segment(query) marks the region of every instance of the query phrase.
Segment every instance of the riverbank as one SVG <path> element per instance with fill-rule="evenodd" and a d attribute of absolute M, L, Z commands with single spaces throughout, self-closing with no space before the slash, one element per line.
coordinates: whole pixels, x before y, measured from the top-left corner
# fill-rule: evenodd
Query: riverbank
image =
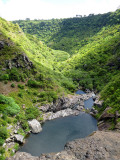
<path fill-rule="evenodd" d="M 92 159 L 98 160 L 102 159 L 107 160 L 116 160 L 120 159 L 120 133 L 114 132 L 110 132 L 98 131 L 87 137 L 82 139 L 78 139 L 73 141 L 66 144 L 65 147 L 64 151 L 56 153 L 44 154 L 42 156 L 38 157 L 31 156 L 30 154 L 23 152 L 17 152 L 15 156 L 8 159 L 9 160 L 63 160 L 61 159 L 68 160 L 90 160 L 94 160 Z"/>
<path fill-rule="evenodd" d="M 43 106 L 39 109 L 43 112 L 44 112 L 43 117 L 43 122 L 48 121 L 46 120 L 51 120 L 56 118 L 63 117 L 71 115 L 77 115 L 82 111 L 88 111 L 87 109 L 85 110 L 84 105 L 84 101 L 90 98 L 91 97 L 93 97 L 95 101 L 94 103 L 100 107 L 102 106 L 102 101 L 99 101 L 99 96 L 95 96 L 95 94 L 93 93 L 86 93 L 88 94 L 76 95 L 70 95 L 67 97 L 63 97 L 58 99 L 56 102 L 49 105 Z M 17 160 L 18 157 L 18 159 L 21 157 L 26 160 L 28 159 L 37 160 L 52 160 L 63 159 L 68 160 L 66 159 L 73 160 L 77 160 L 78 157 L 76 155 L 78 154 L 77 151 L 77 147 L 79 151 L 79 145 L 77 145 L 76 140 L 71 142 L 66 145 L 65 146 L 65 150 L 56 154 L 47 154 L 43 155 L 40 157 L 34 157 L 27 153 L 19 152 L 13 157 L 14 159 L 12 160 Z M 93 135 L 93 138 L 94 144 L 92 149 L 94 150 L 97 144 L 98 139 L 95 138 L 97 137 Z M 74 149 L 74 153 L 72 156 L 72 150 L 70 149 L 68 150 L 69 147 L 68 147 L 70 143 L 74 144 L 72 146 L 72 148 Z M 81 156 L 82 158 L 85 157 L 87 158 L 86 154 L 90 153 L 88 152 L 80 154 L 79 152 L 79 158 Z M 104 132 L 98 132 L 97 133 L 98 137 L 102 138 L 101 133 L 104 137 Z M 89 110 L 90 113 L 95 115 L 97 111 L 93 109 Z M 97 152 L 91 155 L 90 156 L 100 157 L 98 153 Z M 104 149 L 101 151 L 98 145 L 97 148 L 98 151 L 100 150 L 100 154 L 101 156 L 101 152 L 104 153 L 105 153 Z M 101 143 L 100 144 L 102 148 L 102 143 L 103 139 L 100 139 Z M 111 135 L 115 136 L 114 132 L 111 132 Z M 105 154 L 110 154 L 109 153 L 109 145 L 108 147 L 108 153 Z M 84 138 L 85 141 L 82 145 L 85 143 L 87 138 Z M 111 139 L 109 139 L 108 140 L 111 144 Z M 106 157 L 103 156 L 103 158 L 107 160 Z M 80 139 L 77 140 L 81 143 Z M 93 152 L 91 149 L 90 152 Z M 87 143 L 89 144 L 89 140 Z M 84 148 L 83 145 L 82 147 Z M 69 158 L 74 158 L 72 159 Z M 11 160 L 10 158 L 9 160 Z M 115 160 L 117 160 L 116 158 Z"/>

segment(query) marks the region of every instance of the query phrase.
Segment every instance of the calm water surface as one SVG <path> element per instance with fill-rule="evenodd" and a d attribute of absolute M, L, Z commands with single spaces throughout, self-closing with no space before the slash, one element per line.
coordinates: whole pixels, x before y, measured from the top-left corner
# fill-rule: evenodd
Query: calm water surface
<path fill-rule="evenodd" d="M 70 116 L 63 118 L 59 118 L 54 120 L 48 121 L 43 125 L 43 131 L 38 134 L 30 134 L 29 139 L 28 137 L 26 144 L 19 150 L 21 151 L 30 153 L 34 156 L 38 156 L 42 153 L 58 152 L 64 149 L 64 144 L 65 146 L 66 142 L 73 140 L 77 138 L 82 138 L 87 136 L 97 129 L 97 120 L 92 117 L 91 115 L 85 113 L 81 113 L 77 116 Z"/>
<path fill-rule="evenodd" d="M 42 132 L 41 132 L 38 134 L 30 134 L 30 136 L 28 138 L 26 143 L 21 147 L 20 151 L 25 152 L 31 153 L 34 156 L 40 156 L 41 152 L 42 153 L 59 152 L 64 149 L 64 145 L 69 141 L 79 138 L 83 138 L 87 136 L 92 133 L 92 132 L 97 130 L 97 120 L 90 115 L 86 113 L 81 113 L 77 116 L 70 116 L 49 121 L 45 122 L 46 123 L 42 126 L 43 128 Z M 92 108 L 93 104 L 93 100 L 94 99 L 90 98 L 84 102 L 85 108 Z M 81 90 L 79 90 L 75 93 L 78 94 L 84 94 L 86 93 Z"/>

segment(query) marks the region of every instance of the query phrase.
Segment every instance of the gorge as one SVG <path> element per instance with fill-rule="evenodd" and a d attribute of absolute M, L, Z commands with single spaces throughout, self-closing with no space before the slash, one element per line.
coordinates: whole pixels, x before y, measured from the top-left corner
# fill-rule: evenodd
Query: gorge
<path fill-rule="evenodd" d="M 60 160 L 64 159 L 75 160 L 79 159 L 102 160 L 116 160 L 120 159 L 120 78 L 120 8 L 114 12 L 110 12 L 103 14 L 91 15 L 84 17 L 79 17 L 61 19 L 41 20 L 20 20 L 9 22 L 0 17 L 0 159 L 3 160 L 7 159 L 12 160 Z M 31 132 L 30 122 L 34 120 L 39 124 L 45 122 L 43 126 L 43 131 L 36 135 L 31 134 L 27 143 L 22 147 L 27 151 L 31 153 L 19 152 L 20 144 L 24 142 L 26 135 Z M 54 146 L 47 148 L 48 141 L 54 138 Z M 40 137 L 42 146 L 36 142 Z M 74 94 L 77 89 L 82 89 L 77 92 L 79 94 Z M 57 148 L 57 137 L 60 142 Z M 89 105 L 94 105 L 94 107 L 89 109 Z M 51 137 L 47 140 L 48 134 L 49 132 Z M 97 123 L 96 118 L 98 121 L 98 132 L 97 129 Z M 37 146 L 34 146 L 34 138 Z M 47 153 L 54 152 L 53 148 L 54 147 L 56 153 Z M 49 127 L 53 126 L 52 131 Z M 31 152 L 34 148 L 35 153 Z M 87 90 L 86 94 L 82 92 Z M 37 151 L 36 147 L 41 149 Z M 61 130 L 65 128 L 68 130 Z M 92 114 L 95 118 L 91 117 Z M 33 145 L 33 148 L 29 146 Z M 85 103 L 85 108 L 83 107 Z"/>

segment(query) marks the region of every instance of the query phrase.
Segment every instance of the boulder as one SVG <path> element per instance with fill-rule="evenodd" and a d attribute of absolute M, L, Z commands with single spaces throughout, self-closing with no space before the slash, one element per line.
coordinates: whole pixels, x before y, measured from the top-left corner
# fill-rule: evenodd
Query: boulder
<path fill-rule="evenodd" d="M 115 115 L 113 113 L 109 113 L 109 110 L 112 108 L 108 107 L 107 107 L 102 114 L 99 119 L 100 120 L 108 119 L 111 118 L 115 118 Z"/>
<path fill-rule="evenodd" d="M 102 107 L 103 103 L 103 101 L 101 101 L 98 99 L 97 98 L 94 102 L 94 105 L 99 107 L 100 109 Z"/>
<path fill-rule="evenodd" d="M 17 134 L 15 135 L 14 136 L 14 140 L 19 143 L 22 144 L 24 140 L 24 136 L 22 135 Z"/>
<path fill-rule="evenodd" d="M 35 119 L 34 119 L 30 121 L 28 121 L 30 129 L 31 129 L 32 133 L 38 133 L 42 131 L 42 128 L 40 123 Z"/>

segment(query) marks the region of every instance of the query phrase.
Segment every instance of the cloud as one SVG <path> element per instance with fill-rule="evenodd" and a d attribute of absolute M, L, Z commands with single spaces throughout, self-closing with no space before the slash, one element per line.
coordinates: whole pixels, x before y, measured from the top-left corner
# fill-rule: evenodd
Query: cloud
<path fill-rule="evenodd" d="M 5 2 L 4 4 L 2 0 L 0 0 L 0 16 L 8 20 L 23 19 L 27 18 L 34 19 L 42 19 L 61 18 L 72 17 L 76 15 L 76 14 L 87 15 L 91 13 L 103 13 L 116 10 L 119 5 L 119 0 L 110 0 L 84 0 L 82 1 L 74 0 L 67 3 L 67 1 L 63 3 L 61 2 L 64 0 L 59 1 L 59 4 L 57 1 L 51 0 L 9 0 Z"/>

